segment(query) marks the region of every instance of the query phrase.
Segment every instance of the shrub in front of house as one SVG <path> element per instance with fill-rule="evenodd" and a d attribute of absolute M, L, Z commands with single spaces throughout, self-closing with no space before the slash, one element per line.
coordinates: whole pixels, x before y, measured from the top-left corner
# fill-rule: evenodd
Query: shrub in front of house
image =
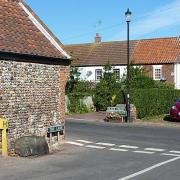
<path fill-rule="evenodd" d="M 123 91 L 121 91 L 121 86 L 119 80 L 118 82 L 112 71 L 112 67 L 108 62 L 104 67 L 104 71 L 103 76 L 99 83 L 97 83 L 94 93 L 94 103 L 97 111 L 102 110 L 106 110 L 108 106 L 115 106 L 116 104 L 125 103 L 125 101 Z"/>
<path fill-rule="evenodd" d="M 88 97 L 92 96 L 94 88 L 94 84 L 91 82 L 83 80 L 80 80 L 80 76 L 81 74 L 78 68 L 76 67 L 71 67 L 70 76 L 68 81 L 66 85 L 66 94 L 68 98 L 66 102 L 67 112 L 72 113 L 84 113 L 91 112 L 94 107 L 92 104 L 94 104 L 86 97 Z"/>
<path fill-rule="evenodd" d="M 170 108 L 172 105 L 174 98 L 176 98 L 179 94 L 180 96 L 180 91 L 176 90 L 174 90 L 174 86 L 172 85 L 153 80 L 153 78 L 147 76 L 145 73 L 144 69 L 140 67 L 135 67 L 131 64 L 130 68 L 131 76 L 130 85 L 131 97 L 131 101 L 135 106 L 137 110 L 137 114 L 138 118 L 142 118 L 152 116 L 164 114 L 168 113 Z M 127 88 L 127 80 L 125 75 L 124 86 L 125 92 L 126 94 Z"/>
<path fill-rule="evenodd" d="M 88 97 L 92 97 L 87 93 L 72 93 L 67 95 L 68 97 L 68 102 L 67 106 L 69 113 L 79 113 L 77 114 L 92 112 L 94 110 L 94 106 L 92 101 L 91 98 L 88 100 L 87 96 Z M 85 100 L 83 99 L 86 98 Z"/>
<path fill-rule="evenodd" d="M 120 83 L 116 82 L 116 80 L 111 81 L 111 83 L 110 83 L 105 80 L 101 80 L 96 86 L 96 87 L 93 99 L 94 103 L 95 106 L 97 111 L 104 110 L 105 110 L 110 106 L 115 106 L 117 104 L 124 104 L 125 102 L 125 98 L 123 93 L 124 92 L 120 90 Z"/>
<path fill-rule="evenodd" d="M 137 111 L 138 118 L 150 117 L 151 116 L 164 114 L 168 114 L 170 109 L 174 102 L 174 98 L 175 99 L 178 97 L 180 97 L 180 90 L 169 89 L 155 88 L 151 88 L 149 89 L 133 89 L 131 93 L 131 99 L 134 104 L 135 104 Z"/>
<path fill-rule="evenodd" d="M 71 93 L 86 93 L 84 94 L 92 95 L 94 91 L 94 83 L 89 81 L 81 80 L 77 82 L 74 86 L 73 92 Z"/>

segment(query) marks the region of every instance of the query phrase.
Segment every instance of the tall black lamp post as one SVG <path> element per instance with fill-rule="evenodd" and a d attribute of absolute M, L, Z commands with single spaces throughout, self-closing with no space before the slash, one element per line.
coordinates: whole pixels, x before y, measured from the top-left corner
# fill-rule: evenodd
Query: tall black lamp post
<path fill-rule="evenodd" d="M 131 16 L 132 14 L 129 9 L 125 12 L 125 16 L 127 24 L 127 95 L 126 99 L 127 99 L 126 103 L 127 111 L 127 122 L 130 122 L 130 60 L 129 45 L 129 25 L 131 20 Z"/>

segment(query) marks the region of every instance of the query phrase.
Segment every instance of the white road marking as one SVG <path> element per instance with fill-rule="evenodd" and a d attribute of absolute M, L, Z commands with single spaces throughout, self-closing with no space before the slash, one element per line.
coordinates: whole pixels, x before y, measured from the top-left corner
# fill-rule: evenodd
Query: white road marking
<path fill-rule="evenodd" d="M 155 151 L 160 152 L 165 151 L 165 149 L 153 148 L 145 148 L 145 150 L 151 151 Z"/>
<path fill-rule="evenodd" d="M 136 153 L 149 154 L 154 154 L 156 152 L 144 151 L 132 151 Z"/>
<path fill-rule="evenodd" d="M 180 151 L 177 151 L 173 150 L 168 152 L 173 153 L 178 153 L 176 154 L 180 153 Z"/>
<path fill-rule="evenodd" d="M 68 141 L 64 143 L 69 144 L 80 146 L 84 146 L 84 144 L 71 141 Z"/>
<path fill-rule="evenodd" d="M 81 140 L 80 140 L 76 140 L 76 141 L 89 144 L 94 142 L 91 141 Z"/>
<path fill-rule="evenodd" d="M 105 149 L 107 147 L 99 146 L 89 145 L 85 146 L 89 148 L 101 149 Z"/>
<path fill-rule="evenodd" d="M 125 149 L 113 148 L 111 148 L 108 150 L 115 151 L 127 152 L 129 150 Z"/>
<path fill-rule="evenodd" d="M 99 142 L 95 144 L 99 145 L 110 146 L 115 146 L 115 144 L 107 143 Z"/>
<path fill-rule="evenodd" d="M 175 156 L 180 157 L 180 154 L 176 154 L 164 153 L 160 154 L 162 155 L 171 156 Z"/>
<path fill-rule="evenodd" d="M 152 170 L 161 166 L 169 163 L 177 160 L 180 159 L 180 157 L 177 157 L 172 159 L 159 163 L 154 165 L 143 170 L 137 172 L 128 176 L 118 179 L 119 180 L 127 180 L 137 176 L 145 173 Z"/>
<path fill-rule="evenodd" d="M 125 145 L 121 145 L 119 147 L 125 148 L 136 149 L 140 147 L 135 146 Z"/>

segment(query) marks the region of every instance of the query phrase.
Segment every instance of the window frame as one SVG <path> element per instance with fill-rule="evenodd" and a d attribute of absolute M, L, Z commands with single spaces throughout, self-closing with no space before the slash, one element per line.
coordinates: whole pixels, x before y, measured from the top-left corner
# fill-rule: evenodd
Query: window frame
<path fill-rule="evenodd" d="M 95 81 L 99 82 L 102 78 L 102 69 L 95 69 Z M 98 73 L 96 72 L 101 71 L 101 75 L 97 75 Z M 100 77 L 100 79 L 97 78 Z"/>
<path fill-rule="evenodd" d="M 115 75 L 116 80 L 120 80 L 120 69 L 118 68 L 114 68 L 113 71 L 114 77 Z M 119 75 L 118 79 L 115 73 L 115 71 L 119 71 L 118 75 L 119 73 L 118 77 Z"/>
<path fill-rule="evenodd" d="M 161 80 L 162 76 L 162 65 L 154 65 L 153 68 L 153 79 L 156 80 Z M 155 71 L 160 70 L 160 76 L 158 79 L 156 75 L 158 74 L 156 74 L 157 72 Z"/>

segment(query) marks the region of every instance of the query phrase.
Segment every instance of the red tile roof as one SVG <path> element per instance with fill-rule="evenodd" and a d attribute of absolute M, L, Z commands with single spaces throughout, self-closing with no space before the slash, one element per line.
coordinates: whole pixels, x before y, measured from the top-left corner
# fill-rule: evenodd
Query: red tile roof
<path fill-rule="evenodd" d="M 105 64 L 109 61 L 110 63 L 114 65 L 117 64 L 126 64 L 127 62 L 127 42 L 125 41 L 117 42 L 106 42 L 86 44 L 69 45 L 65 46 L 67 51 L 70 53 L 73 58 L 72 65 L 79 66 L 85 66 L 100 65 Z M 132 54 L 132 53 L 138 42 L 139 41 L 131 41 L 130 44 L 130 54 Z"/>
<path fill-rule="evenodd" d="M 74 59 L 72 64 L 76 66 L 80 66 L 101 65 L 106 64 L 109 60 L 111 64 L 115 65 L 122 65 L 127 64 L 127 42 L 125 41 L 116 41 L 114 42 L 107 42 L 88 44 L 68 45 L 66 46 L 66 50 L 72 54 L 73 59 Z M 135 64 L 155 64 L 174 63 L 178 61 L 180 61 L 180 39 L 176 37 L 172 38 L 166 38 L 148 39 L 136 41 L 130 41 L 131 47 L 131 61 L 132 59 Z"/>
<path fill-rule="evenodd" d="M 180 54 L 180 39 L 178 38 L 161 38 L 157 39 L 148 39 L 139 41 L 138 45 L 135 49 L 133 53 L 132 58 L 135 62 L 137 64 L 155 64 L 172 63 L 176 62 L 179 54 Z"/>
<path fill-rule="evenodd" d="M 63 49 L 64 47 L 53 35 L 37 16 L 35 14 L 23 1 L 19 4 L 19 0 L 0 0 L 0 51 L 17 53 L 41 56 L 58 58 L 65 59 L 70 58 Z M 44 29 L 46 34 L 48 34 L 50 39 L 47 38 L 37 26 L 40 25 Z M 33 19 L 37 22 L 36 26 L 32 19 Z M 30 19 L 30 17 L 28 13 L 32 14 Z"/>

